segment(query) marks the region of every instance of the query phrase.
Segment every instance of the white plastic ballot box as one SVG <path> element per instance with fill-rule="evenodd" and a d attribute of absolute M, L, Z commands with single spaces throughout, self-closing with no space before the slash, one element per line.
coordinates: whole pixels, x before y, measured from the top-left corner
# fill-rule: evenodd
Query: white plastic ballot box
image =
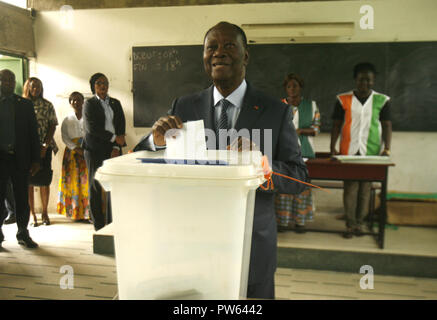
<path fill-rule="evenodd" d="M 255 190 L 265 181 L 261 164 L 261 153 L 257 151 L 240 152 L 223 150 L 208 150 L 207 161 L 182 161 L 164 160 L 162 151 L 156 152 L 140 151 L 104 161 L 95 176 L 105 190 L 111 192 L 112 210 L 119 299 L 237 299 L 246 298 L 255 196 Z"/>

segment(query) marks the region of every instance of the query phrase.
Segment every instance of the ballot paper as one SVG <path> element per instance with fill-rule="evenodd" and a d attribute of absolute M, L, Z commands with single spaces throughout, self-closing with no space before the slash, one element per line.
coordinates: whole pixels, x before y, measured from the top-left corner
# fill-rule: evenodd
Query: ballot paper
<path fill-rule="evenodd" d="M 197 121 L 190 121 L 183 123 L 183 129 L 172 129 L 171 131 L 166 133 L 166 149 L 164 157 L 168 159 L 190 159 L 203 160 L 207 159 L 207 150 L 206 145 L 204 123 L 202 119 Z"/>

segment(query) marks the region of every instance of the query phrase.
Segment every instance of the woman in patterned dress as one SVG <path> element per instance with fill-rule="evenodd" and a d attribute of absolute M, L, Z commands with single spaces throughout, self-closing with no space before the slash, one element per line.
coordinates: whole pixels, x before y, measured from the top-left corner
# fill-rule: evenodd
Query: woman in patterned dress
<path fill-rule="evenodd" d="M 82 94 L 78 92 L 73 92 L 69 98 L 69 102 L 74 111 L 63 120 L 61 127 L 62 139 L 66 146 L 63 158 L 61 176 L 59 182 L 59 187 L 57 208 L 57 212 L 78 221 L 85 221 L 89 220 L 88 185 L 88 172 L 81 143 L 83 139 L 84 133 L 82 113 L 84 98 Z"/>
<path fill-rule="evenodd" d="M 40 169 L 35 175 L 30 177 L 29 184 L 29 203 L 34 222 L 34 226 L 38 226 L 37 218 L 35 214 L 34 203 L 34 186 L 39 186 L 40 190 L 42 207 L 42 223 L 45 225 L 50 225 L 50 222 L 47 209 L 49 201 L 50 187 L 53 175 L 51 164 L 52 156 L 52 152 L 57 153 L 58 148 L 53 138 L 58 122 L 54 108 L 51 102 L 43 98 L 43 86 L 41 80 L 32 76 L 25 82 L 23 92 L 23 97 L 28 99 L 33 102 L 35 112 L 38 125 L 38 132 L 40 141 L 41 163 Z"/>
<path fill-rule="evenodd" d="M 312 137 L 318 134 L 320 129 L 320 113 L 315 102 L 302 98 L 302 90 L 304 86 L 303 80 L 299 75 L 291 73 L 284 79 L 284 88 L 287 94 L 287 98 L 282 101 L 292 107 L 294 116 L 293 122 L 298 135 L 303 158 L 315 158 L 314 146 Z M 313 220 L 313 202 L 311 189 L 308 189 L 298 195 L 284 194 L 277 194 L 275 200 L 278 227 L 279 231 L 289 228 L 291 224 L 295 224 L 295 231 L 301 233 L 305 233 L 305 222 Z"/>

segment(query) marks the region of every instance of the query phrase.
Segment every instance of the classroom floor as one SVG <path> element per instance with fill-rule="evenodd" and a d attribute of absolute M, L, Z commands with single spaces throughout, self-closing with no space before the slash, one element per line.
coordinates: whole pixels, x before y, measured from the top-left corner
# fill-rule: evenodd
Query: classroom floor
<path fill-rule="evenodd" d="M 87 299 L 110 300 L 117 296 L 117 277 L 114 257 L 92 254 L 93 225 L 75 222 L 56 214 L 50 214 L 52 225 L 48 226 L 30 227 L 31 236 L 41 246 L 35 250 L 27 250 L 20 247 L 15 240 L 16 224 L 3 226 L 3 231 L 6 239 L 0 252 L 0 299 L 76 299 L 80 300 Z M 384 276 L 375 275 L 374 289 L 360 289 L 360 278 L 364 275 L 348 273 L 310 270 L 278 268 L 276 275 L 276 299 L 299 299 L 303 300 L 330 299 L 437 299 L 437 279 Z M 336 234 L 308 233 L 303 235 L 292 232 L 287 232 L 280 236 L 280 241 L 300 243 L 303 247 L 325 245 L 340 246 L 349 246 L 358 250 L 371 249 L 373 243 L 363 238 L 357 238 L 347 242 Z M 387 235 L 388 243 L 411 243 L 412 236 L 424 236 L 423 231 L 406 229 L 399 239 L 392 239 L 389 231 Z M 65 283 L 65 274 L 60 272 L 61 266 L 71 266 L 74 271 L 74 289 L 61 289 L 60 282 Z"/>
<path fill-rule="evenodd" d="M 371 236 L 355 237 L 348 239 L 344 239 L 340 233 L 310 232 L 299 234 L 293 231 L 278 232 L 278 245 L 282 247 L 287 247 L 313 249 L 324 249 L 345 251 L 366 252 L 385 254 L 393 254 L 416 255 L 433 257 L 437 257 L 437 228 L 429 227 L 399 226 L 386 226 L 385 233 L 384 250 L 379 249 L 375 239 Z M 324 230 L 337 230 L 341 232 L 345 231 L 345 221 L 338 218 L 340 212 L 333 207 L 332 211 L 317 212 L 315 220 L 306 224 L 307 229 Z"/>
<path fill-rule="evenodd" d="M 117 282 L 115 262 L 114 257 L 98 255 L 94 255 L 92 251 L 92 236 L 94 229 L 92 225 L 78 222 L 73 222 L 69 219 L 57 214 L 50 214 L 51 226 L 28 227 L 32 239 L 39 244 L 39 248 L 32 250 L 22 248 L 17 242 L 15 236 L 17 228 L 16 224 L 3 226 L 3 232 L 6 237 L 0 250 L 0 299 L 112 299 L 117 294 Z M 62 266 L 72 266 L 74 273 L 74 289 L 61 289 L 60 283 L 65 273 L 60 273 Z"/>

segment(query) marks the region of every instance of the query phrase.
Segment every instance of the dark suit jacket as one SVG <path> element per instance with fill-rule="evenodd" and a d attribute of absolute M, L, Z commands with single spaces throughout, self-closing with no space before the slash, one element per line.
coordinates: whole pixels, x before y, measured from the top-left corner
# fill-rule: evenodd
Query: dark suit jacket
<path fill-rule="evenodd" d="M 105 114 L 104 109 L 96 96 L 93 97 L 86 100 L 84 106 L 84 125 L 85 135 L 81 146 L 86 150 L 90 151 L 95 154 L 106 155 L 111 153 L 113 146 L 118 145 L 114 142 L 110 141 L 113 135 L 113 134 L 105 129 Z M 123 110 L 120 103 L 117 99 L 110 98 L 109 104 L 112 109 L 114 114 L 113 121 L 116 136 L 125 134 L 125 118 Z"/>
<path fill-rule="evenodd" d="M 30 168 L 32 163 L 40 162 L 40 147 L 39 138 L 37 130 L 37 123 L 34 108 L 31 101 L 14 94 L 13 96 L 15 113 L 15 151 L 17 168 L 28 171 Z"/>
<path fill-rule="evenodd" d="M 263 129 L 272 129 L 272 143 L 273 171 L 285 174 L 304 181 L 309 177 L 306 166 L 302 159 L 297 136 L 292 120 L 292 109 L 277 99 L 269 96 L 255 89 L 248 83 L 247 90 L 243 101 L 243 105 L 236 123 L 235 129 L 239 130 L 243 128 L 249 128 L 250 134 L 252 129 L 261 129 L 261 151 L 265 154 L 264 135 Z M 249 275 L 249 284 L 258 283 L 274 274 L 276 267 L 277 231 L 274 203 L 274 191 L 262 191 L 259 187 L 256 195 Z M 184 121 L 204 120 L 204 127 L 214 130 L 213 85 L 207 89 L 195 94 L 182 97 L 175 100 L 168 114 L 177 115 Z M 275 192 L 296 194 L 306 190 L 304 185 L 279 177 L 273 176 Z M 143 150 L 147 136 L 136 147 L 134 151 Z"/>

